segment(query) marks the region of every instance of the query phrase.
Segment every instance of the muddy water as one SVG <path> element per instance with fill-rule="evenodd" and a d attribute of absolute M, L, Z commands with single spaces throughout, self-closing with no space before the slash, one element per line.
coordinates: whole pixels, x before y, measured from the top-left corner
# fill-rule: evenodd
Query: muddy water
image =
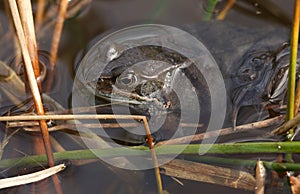
<path fill-rule="evenodd" d="M 284 17 L 280 17 L 262 5 L 247 1 L 238 1 L 235 7 L 229 12 L 228 16 L 224 22 L 200 22 L 206 3 L 199 0 L 175 1 L 167 0 L 163 1 L 129 0 L 121 1 L 117 0 L 111 1 L 98 0 L 94 1 L 75 17 L 67 20 L 64 28 L 57 67 L 57 77 L 54 88 L 49 94 L 66 108 L 70 108 L 70 102 L 76 57 L 80 50 L 88 48 L 87 44 L 97 37 L 127 26 L 136 24 L 155 23 L 176 26 L 190 33 L 201 41 L 211 53 L 218 64 L 224 78 L 227 94 L 227 115 L 224 126 L 232 126 L 231 118 L 232 106 L 231 99 L 232 91 L 238 84 L 235 80 L 237 68 L 249 53 L 259 50 L 265 51 L 277 49 L 281 44 L 289 39 L 289 24 L 291 17 L 293 2 L 284 0 L 272 1 L 275 5 L 280 5 L 284 2 L 285 7 L 279 6 Z M 103 162 L 98 162 L 80 166 L 73 165 L 65 172 L 60 175 L 65 193 L 156 193 L 155 179 L 153 171 L 131 171 L 115 168 Z M 196 193 L 203 192 L 220 193 L 248 193 L 242 190 L 235 190 L 224 187 L 182 180 L 184 187 L 169 177 L 163 176 L 164 189 L 171 193 Z M 26 156 L 31 154 L 32 133 L 19 133 L 11 140 L 6 149 L 4 157 Z M 0 191 L 0 193 L 41 193 L 45 185 L 50 185 L 49 181 L 35 184 L 35 189 L 30 185 Z M 82 148 L 65 134 L 58 132 L 52 135 L 68 150 Z M 260 134 L 258 130 L 232 137 L 224 137 L 219 140 L 228 142 L 243 141 L 257 138 Z M 248 109 L 241 110 L 239 123 L 256 121 L 256 108 L 248 107 Z M 16 54 L 12 54 L 13 45 L 6 42 L 7 48 L 2 45 L 1 54 L 1 60 L 11 63 Z M 50 51 L 51 38 L 47 32 L 39 36 L 39 45 L 41 50 Z M 6 32 L 8 21 L 4 14 L 4 9 L 1 9 L 3 32 Z M 2 94 L 4 100 L 1 105 L 2 114 L 11 104 Z M 18 170 L 13 168 L 3 173 L 2 177 L 17 174 Z M 221 9 L 225 2 L 221 1 L 217 8 Z M 237 167 L 241 169 L 252 171 L 246 167 Z M 255 159 L 263 156 L 250 156 Z M 25 97 L 20 97 L 22 102 Z M 50 193 L 54 192 L 50 188 Z"/>

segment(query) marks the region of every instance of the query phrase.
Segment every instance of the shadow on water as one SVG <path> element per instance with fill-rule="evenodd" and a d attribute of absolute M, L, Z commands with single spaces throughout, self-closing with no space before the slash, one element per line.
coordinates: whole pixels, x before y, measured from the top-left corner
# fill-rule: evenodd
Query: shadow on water
<path fill-rule="evenodd" d="M 227 99 L 227 108 L 226 117 L 223 127 L 232 127 L 232 116 L 233 106 L 232 101 L 233 91 L 240 86 L 236 79 L 238 69 L 248 55 L 257 51 L 267 52 L 276 51 L 284 42 L 289 41 L 291 16 L 293 0 L 280 0 L 272 1 L 272 8 L 268 8 L 264 1 L 238 0 L 236 4 L 229 12 L 224 21 L 200 22 L 207 1 L 195 0 L 162 0 L 151 1 L 141 0 L 111 1 L 95 0 L 75 16 L 69 19 L 65 23 L 58 59 L 57 70 L 57 79 L 55 79 L 54 87 L 49 95 L 66 108 L 70 108 L 70 101 L 74 76 L 74 67 L 88 49 L 87 45 L 93 43 L 108 34 L 118 29 L 136 24 L 155 23 L 175 26 L 188 32 L 201 41 L 210 52 L 221 70 L 225 83 L 227 95 L 221 97 Z M 156 193 L 155 176 L 153 170 L 133 171 L 120 169 L 101 161 L 80 165 L 78 161 L 73 161 L 67 170 L 59 175 L 65 193 Z M 184 180 L 180 180 L 184 186 L 168 176 L 163 176 L 163 188 L 170 193 L 199 193 L 199 191 L 207 193 L 253 193 L 242 190 L 231 189 L 227 187 Z M 19 157 L 27 157 L 32 154 L 33 133 L 22 131 L 13 136 L 6 148 L 2 158 Z M 257 106 L 241 107 L 238 116 L 238 124 L 249 123 L 269 117 L 265 110 L 261 115 Z M 83 141 L 75 135 L 67 135 L 63 132 L 53 132 L 54 138 L 63 145 L 64 149 L 69 150 L 82 149 Z M 257 130 L 232 136 L 219 137 L 219 142 L 268 141 L 274 141 L 269 139 L 260 139 L 261 131 Z M 13 54 L 14 44 L 8 41 L 13 39 L 8 35 L 0 41 L 1 49 L 0 53 L 1 61 L 11 64 L 17 54 Z M 43 181 L 32 186 L 28 185 L 0 191 L 0 193 L 40 193 L 44 186 L 51 183 Z M 50 51 L 51 37 L 45 32 L 38 37 L 39 50 Z M 0 18 L 1 22 L 0 34 L 7 34 L 9 21 L 5 15 L 4 6 L 1 2 Z M 6 93 L 0 93 L 1 105 L 1 115 L 14 105 L 8 98 Z M 22 172 L 26 173 L 33 170 L 24 168 L 13 168 L 2 171 L 1 177 L 8 177 Z M 240 165 L 237 169 L 248 171 L 253 174 L 254 170 Z M 216 9 L 221 10 L 226 1 L 220 1 Z M 4 125 L 1 125 L 1 140 L 4 135 Z M 17 96 L 21 102 L 29 97 Z M 257 159 L 265 156 L 249 156 L 249 158 Z M 275 160 L 276 156 L 267 156 L 269 160 Z M 11 87 L 2 83 L 1 87 Z M 103 109 L 107 114 L 111 110 Z M 271 11 L 279 8 L 279 12 Z M 52 106 L 46 104 L 51 111 Z M 23 111 L 29 111 L 26 107 Z"/>

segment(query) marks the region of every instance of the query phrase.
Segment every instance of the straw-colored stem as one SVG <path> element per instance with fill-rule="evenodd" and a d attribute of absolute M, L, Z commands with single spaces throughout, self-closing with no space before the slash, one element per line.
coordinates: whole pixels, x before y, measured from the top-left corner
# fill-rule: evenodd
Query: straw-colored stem
<path fill-rule="evenodd" d="M 298 49 L 299 32 L 300 14 L 300 1 L 298 0 L 296 0 L 295 3 L 294 17 L 293 26 L 292 36 L 291 43 L 291 51 L 290 60 L 290 64 L 295 67 L 295 75 L 296 73 Z M 296 94 L 296 98 L 294 106 L 294 114 L 293 116 L 297 114 L 298 112 L 300 97 L 300 81 L 299 81 Z M 296 80 L 295 81 L 296 83 Z"/>
<path fill-rule="evenodd" d="M 33 19 L 32 8 L 30 0 L 17 0 L 17 4 L 20 12 L 20 17 L 22 24 L 26 41 L 26 43 L 28 48 L 29 54 L 34 72 L 35 77 L 37 78 L 40 74 L 40 69 L 38 61 L 38 56 L 36 39 L 34 25 Z"/>
<path fill-rule="evenodd" d="M 24 62 L 25 67 L 27 76 L 29 83 L 30 89 L 34 99 L 34 102 L 37 114 L 42 115 L 44 114 L 44 111 L 42 102 L 37 82 L 35 78 L 35 76 L 30 57 L 27 45 L 26 44 L 26 40 L 24 32 L 22 28 L 21 19 L 20 21 L 20 16 L 16 2 L 17 1 L 11 0 L 9 0 L 10 9 L 12 14 L 12 16 L 16 30 L 20 45 Z M 54 166 L 54 159 L 51 147 L 50 141 L 49 134 L 46 122 L 40 119 L 39 124 L 40 122 L 41 131 L 43 138 L 49 166 L 51 167 Z M 55 186 L 57 193 L 62 193 L 62 192 L 57 176 L 52 176 Z"/>
<path fill-rule="evenodd" d="M 154 169 L 156 178 L 156 182 L 158 191 L 158 194 L 163 194 L 162 182 L 161 179 L 159 167 L 157 158 L 154 147 L 153 138 L 152 138 L 150 129 L 146 117 L 143 120 L 145 130 L 147 135 L 147 140 L 149 145 L 150 151 L 151 149 L 151 154 L 154 165 Z"/>
<path fill-rule="evenodd" d="M 286 133 L 286 132 L 292 128 L 293 128 L 300 123 L 300 114 L 297 115 L 297 116 L 292 119 L 288 121 L 283 125 L 280 127 L 276 129 L 271 132 L 272 135 L 278 135 Z"/>
<path fill-rule="evenodd" d="M 45 6 L 46 4 L 45 0 L 38 0 L 37 3 L 37 10 L 35 18 L 35 27 L 37 31 L 38 31 L 43 21 L 44 13 Z"/>
<path fill-rule="evenodd" d="M 291 120 L 294 116 L 294 111 L 295 111 L 294 107 L 295 99 L 295 95 L 296 75 L 296 64 L 297 58 L 298 44 L 299 30 L 300 10 L 300 0 L 295 0 L 294 13 L 293 28 L 291 36 L 291 47 L 289 72 L 288 89 L 288 99 L 287 116 L 286 120 Z"/>
<path fill-rule="evenodd" d="M 300 12 L 300 0 L 295 0 L 293 26 L 291 36 L 291 47 L 289 72 L 288 89 L 288 98 L 287 117 L 287 121 L 288 121 L 294 118 L 294 112 L 296 109 L 294 106 L 295 102 L 295 98 L 296 80 L 297 59 L 298 46 L 299 32 Z M 289 134 L 287 137 L 287 141 L 292 141 L 294 137 L 294 128 L 290 128 L 289 130 Z M 285 156 L 285 160 L 290 162 L 293 161 L 292 156 L 291 154 L 286 154 Z"/>
<path fill-rule="evenodd" d="M 145 116 L 135 115 L 121 115 L 103 114 L 99 115 L 95 114 L 90 114 L 74 115 L 70 114 L 68 115 L 29 115 L 9 116 L 4 116 L 0 117 L 0 121 L 19 121 L 24 120 L 22 121 L 37 120 L 74 120 L 72 119 L 81 120 L 102 119 L 131 119 L 143 121 L 146 117 Z"/>

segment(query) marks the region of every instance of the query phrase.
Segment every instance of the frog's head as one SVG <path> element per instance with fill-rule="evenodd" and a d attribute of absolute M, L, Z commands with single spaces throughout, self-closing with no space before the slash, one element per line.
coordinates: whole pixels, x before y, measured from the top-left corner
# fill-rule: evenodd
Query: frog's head
<path fill-rule="evenodd" d="M 109 63 L 99 77 L 96 84 L 96 94 L 97 96 L 108 100 L 128 103 L 132 105 L 148 105 L 150 104 L 158 108 L 168 109 L 172 103 L 171 98 L 172 88 L 173 81 L 176 74 L 183 66 L 187 64 L 187 59 L 169 49 L 162 49 L 162 47 L 149 45 L 149 46 L 137 47 L 130 49 Z"/>
<path fill-rule="evenodd" d="M 272 68 L 271 64 L 274 59 L 274 56 L 270 51 L 266 50 L 260 50 L 262 51 L 257 51 L 249 52 L 244 56 L 240 66 L 239 67 L 237 73 L 238 84 L 252 83 L 258 80 L 261 80 L 262 78 L 261 72 L 264 72 L 267 68 L 271 69 Z"/>

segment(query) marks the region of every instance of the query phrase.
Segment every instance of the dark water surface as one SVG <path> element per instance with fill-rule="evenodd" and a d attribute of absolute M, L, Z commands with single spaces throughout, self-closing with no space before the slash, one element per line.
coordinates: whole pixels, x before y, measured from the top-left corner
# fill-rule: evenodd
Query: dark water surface
<path fill-rule="evenodd" d="M 106 35 L 116 30 L 133 25 L 139 24 L 154 23 L 175 26 L 188 32 L 201 41 L 210 52 L 221 70 L 225 83 L 227 95 L 219 97 L 227 99 L 227 112 L 224 127 L 232 126 L 232 97 L 234 89 L 240 84 L 237 80 L 238 67 L 242 64 L 246 57 L 253 53 L 273 51 L 277 50 L 284 42 L 289 41 L 293 4 L 293 0 L 278 0 L 270 1 L 273 5 L 269 7 L 263 3 L 256 3 L 250 0 L 238 0 L 224 21 L 215 21 L 205 22 L 201 21 L 207 1 L 193 0 L 158 0 L 154 1 L 140 0 L 94 0 L 77 15 L 67 20 L 65 24 L 58 56 L 58 60 L 54 85 L 49 95 L 59 102 L 66 108 L 71 108 L 70 102 L 73 82 L 75 74 L 74 66 L 79 63 L 81 56 L 91 47 L 87 44 L 92 44 Z M 104 162 L 99 161 L 90 164 L 79 165 L 75 162 L 64 172 L 59 174 L 64 193 L 156 193 L 154 170 L 135 171 L 119 169 Z M 242 190 L 231 189 L 223 186 L 219 186 L 192 181 L 182 180 L 183 186 L 169 177 L 162 176 L 164 189 L 170 193 L 238 193 L 253 193 Z M 25 157 L 34 153 L 32 149 L 33 140 L 31 132 L 21 132 L 13 137 L 5 149 L 3 158 L 16 157 Z M 17 187 L 0 191 L 0 193 L 44 193 L 45 185 L 50 187 L 48 193 L 54 193 L 51 183 L 44 181 L 36 184 Z M 63 132 L 56 132 L 52 135 L 67 150 L 83 149 L 74 140 L 80 141 L 80 138 L 71 137 Z M 16 55 L 13 51 L 13 42 L 3 38 L 0 42 L 1 47 L 0 54 L 1 60 L 11 64 Z M 258 130 L 232 136 L 220 137 L 217 141 L 224 142 L 249 141 L 258 138 L 262 132 Z M 240 110 L 238 124 L 253 122 L 258 119 L 257 108 L 247 107 Z M 52 28 L 48 31 L 41 31 L 38 37 L 39 49 L 45 51 L 50 51 Z M 7 33 L 9 21 L 5 15 L 4 6 L 2 2 L 0 17 L 1 22 L 0 35 Z M 13 104 L 1 90 L 1 114 L 5 113 Z M 4 171 L 0 174 L 2 178 L 15 175 L 27 169 L 12 168 Z M 277 158 L 274 156 L 265 156 L 259 155 L 247 157 L 252 159 L 265 158 L 272 160 Z M 254 173 L 254 169 L 247 167 L 240 166 L 235 168 Z M 221 9 L 227 2 L 221 0 L 216 9 Z M 26 100 L 26 96 L 18 96 L 20 101 Z M 281 189 L 274 188 L 270 193 L 276 193 L 274 189 L 281 193 Z M 274 6 L 280 7 L 280 12 L 275 12 Z M 267 114 L 263 113 L 260 119 L 266 118 Z M 0 134 L 2 139 L 5 130 L 1 130 Z M 2 124 L 1 129 L 5 129 Z M 11 36 L 7 39 L 12 40 Z"/>

